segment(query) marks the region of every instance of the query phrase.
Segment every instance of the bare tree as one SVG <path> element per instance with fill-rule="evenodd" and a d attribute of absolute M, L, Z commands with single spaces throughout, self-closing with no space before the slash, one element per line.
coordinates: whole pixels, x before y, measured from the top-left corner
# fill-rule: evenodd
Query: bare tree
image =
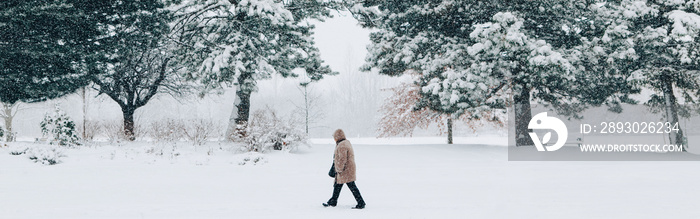
<path fill-rule="evenodd" d="M 147 48 L 133 48 L 129 55 L 125 56 L 126 60 L 113 67 L 113 71 L 109 74 L 93 76 L 92 81 L 97 86 L 93 87 L 101 94 L 106 94 L 120 106 L 123 116 L 123 130 L 128 140 L 134 140 L 134 115 L 136 110 L 149 102 L 157 93 L 168 93 L 172 95 L 181 95 L 187 92 L 187 85 L 183 84 L 176 73 L 177 68 L 171 66 L 169 62 L 171 58 L 165 47 L 151 49 Z"/>
<path fill-rule="evenodd" d="M 88 101 L 86 91 L 87 93 L 87 87 L 83 87 L 82 89 L 81 87 L 81 97 L 83 102 L 82 109 L 82 114 L 83 118 L 82 125 L 82 138 L 87 140 L 88 138 L 86 129 L 87 119 L 87 113 Z"/>
<path fill-rule="evenodd" d="M 15 140 L 15 134 L 13 131 L 12 126 L 13 120 L 17 113 L 21 110 L 20 106 L 20 102 L 16 102 L 12 104 L 2 102 L 0 104 L 2 107 L 2 109 L 0 109 L 0 118 L 4 119 L 5 134 L 4 132 L 5 141 L 10 142 Z"/>
<path fill-rule="evenodd" d="M 178 49 L 175 43 L 166 36 L 171 32 L 168 24 L 173 18 L 164 1 L 145 1 L 111 2 L 112 14 L 103 14 L 105 20 L 103 34 L 103 38 L 100 42 L 99 51 L 92 55 L 87 63 L 90 79 L 99 94 L 106 94 L 120 106 L 123 116 L 123 130 L 128 140 L 134 140 L 134 114 L 136 110 L 149 102 L 156 94 L 164 92 L 177 93 L 183 90 L 179 78 L 179 67 L 170 61 Z"/>
<path fill-rule="evenodd" d="M 304 119 L 305 128 L 305 132 L 308 136 L 309 132 L 309 128 L 313 128 L 311 125 L 315 124 L 322 120 L 325 116 L 325 114 L 321 108 L 322 103 L 320 94 L 316 94 L 314 88 L 310 87 L 311 83 L 310 81 L 302 81 L 299 85 L 298 89 L 301 92 L 304 99 L 303 103 L 300 105 L 294 104 L 296 107 L 296 113 L 301 114 Z"/>

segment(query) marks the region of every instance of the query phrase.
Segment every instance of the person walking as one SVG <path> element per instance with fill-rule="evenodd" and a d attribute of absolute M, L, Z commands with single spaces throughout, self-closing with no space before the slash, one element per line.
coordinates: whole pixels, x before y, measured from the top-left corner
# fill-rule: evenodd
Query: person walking
<path fill-rule="evenodd" d="M 323 206 L 327 207 L 331 206 L 336 207 L 340 192 L 344 184 L 346 183 L 358 204 L 352 209 L 364 209 L 366 204 L 361 195 L 359 190 L 356 185 L 356 167 L 354 157 L 354 152 L 351 143 L 346 138 L 343 130 L 337 129 L 333 135 L 336 145 L 334 155 L 334 160 L 333 167 L 335 171 L 333 195 Z M 334 172 L 332 168 L 330 172 Z"/>

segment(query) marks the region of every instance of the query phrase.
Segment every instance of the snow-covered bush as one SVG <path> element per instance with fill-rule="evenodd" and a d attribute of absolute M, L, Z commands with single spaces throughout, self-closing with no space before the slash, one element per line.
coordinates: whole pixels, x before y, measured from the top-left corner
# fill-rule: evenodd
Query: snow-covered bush
<path fill-rule="evenodd" d="M 26 154 L 26 152 L 30 149 L 26 147 L 12 147 L 11 146 L 9 155 L 21 155 Z"/>
<path fill-rule="evenodd" d="M 26 151 L 28 158 L 33 161 L 39 163 L 46 165 L 53 165 L 58 164 L 62 162 L 61 158 L 66 156 L 61 149 L 53 147 L 49 148 L 41 147 L 36 148 L 32 148 Z"/>
<path fill-rule="evenodd" d="M 290 151 L 296 149 L 298 146 L 306 143 L 307 137 L 305 133 L 296 127 L 295 123 L 290 121 L 285 121 L 277 116 L 275 110 L 269 109 L 259 110 L 252 113 L 248 123 L 244 131 L 245 135 L 234 136 L 234 141 L 244 143 L 241 149 L 245 151 L 264 152 L 271 150 L 281 150 Z"/>
<path fill-rule="evenodd" d="M 164 121 L 155 121 L 151 123 L 149 129 L 148 133 L 150 137 L 154 140 L 158 142 L 172 142 L 179 141 L 183 135 L 182 131 L 184 130 L 184 125 L 180 122 L 173 119 L 168 119 Z"/>
<path fill-rule="evenodd" d="M 80 138 L 77 134 L 75 123 L 62 111 L 58 105 L 56 105 L 55 110 L 51 113 L 47 113 L 44 118 L 44 119 L 40 124 L 43 135 L 46 137 L 50 144 L 56 144 L 62 146 L 72 146 L 81 145 Z"/>
<path fill-rule="evenodd" d="M 219 127 L 214 122 L 202 119 L 187 120 L 185 121 L 173 119 L 169 119 L 162 121 L 155 121 L 150 124 L 147 132 L 150 137 L 157 142 L 175 142 L 184 139 L 196 145 L 203 145 L 208 139 L 216 134 Z"/>
<path fill-rule="evenodd" d="M 195 120 L 190 120 L 186 122 L 183 126 L 182 133 L 185 138 L 190 142 L 196 145 L 203 145 L 211 136 L 215 134 L 219 128 L 213 122 L 201 119 Z"/>
<path fill-rule="evenodd" d="M 4 138 L 4 128 L 2 127 L 0 127 L 0 140 L 3 136 Z"/>

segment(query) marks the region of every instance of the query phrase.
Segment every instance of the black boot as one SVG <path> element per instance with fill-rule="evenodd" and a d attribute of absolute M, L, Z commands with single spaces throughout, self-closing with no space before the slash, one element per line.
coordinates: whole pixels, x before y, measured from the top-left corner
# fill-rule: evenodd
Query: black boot
<path fill-rule="evenodd" d="M 355 182 L 354 182 L 347 183 L 348 186 L 353 195 L 356 200 L 358 204 L 353 208 L 355 209 L 362 209 L 364 208 L 366 204 L 363 199 L 361 195 L 359 190 L 356 185 Z"/>
<path fill-rule="evenodd" d="M 334 188 L 332 197 L 329 199 L 327 203 L 323 203 L 324 208 L 325 207 L 329 207 L 330 206 L 334 207 L 337 205 L 337 201 L 339 197 L 340 192 L 342 188 L 343 184 L 334 184 Z"/>

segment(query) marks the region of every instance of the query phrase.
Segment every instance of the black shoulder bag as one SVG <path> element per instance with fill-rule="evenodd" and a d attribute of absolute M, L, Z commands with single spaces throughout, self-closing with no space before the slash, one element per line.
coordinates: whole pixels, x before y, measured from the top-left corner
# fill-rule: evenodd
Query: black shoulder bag
<path fill-rule="evenodd" d="M 335 177 L 337 173 L 336 172 L 335 168 L 334 163 L 333 163 L 328 173 L 329 176 L 331 177 Z"/>

